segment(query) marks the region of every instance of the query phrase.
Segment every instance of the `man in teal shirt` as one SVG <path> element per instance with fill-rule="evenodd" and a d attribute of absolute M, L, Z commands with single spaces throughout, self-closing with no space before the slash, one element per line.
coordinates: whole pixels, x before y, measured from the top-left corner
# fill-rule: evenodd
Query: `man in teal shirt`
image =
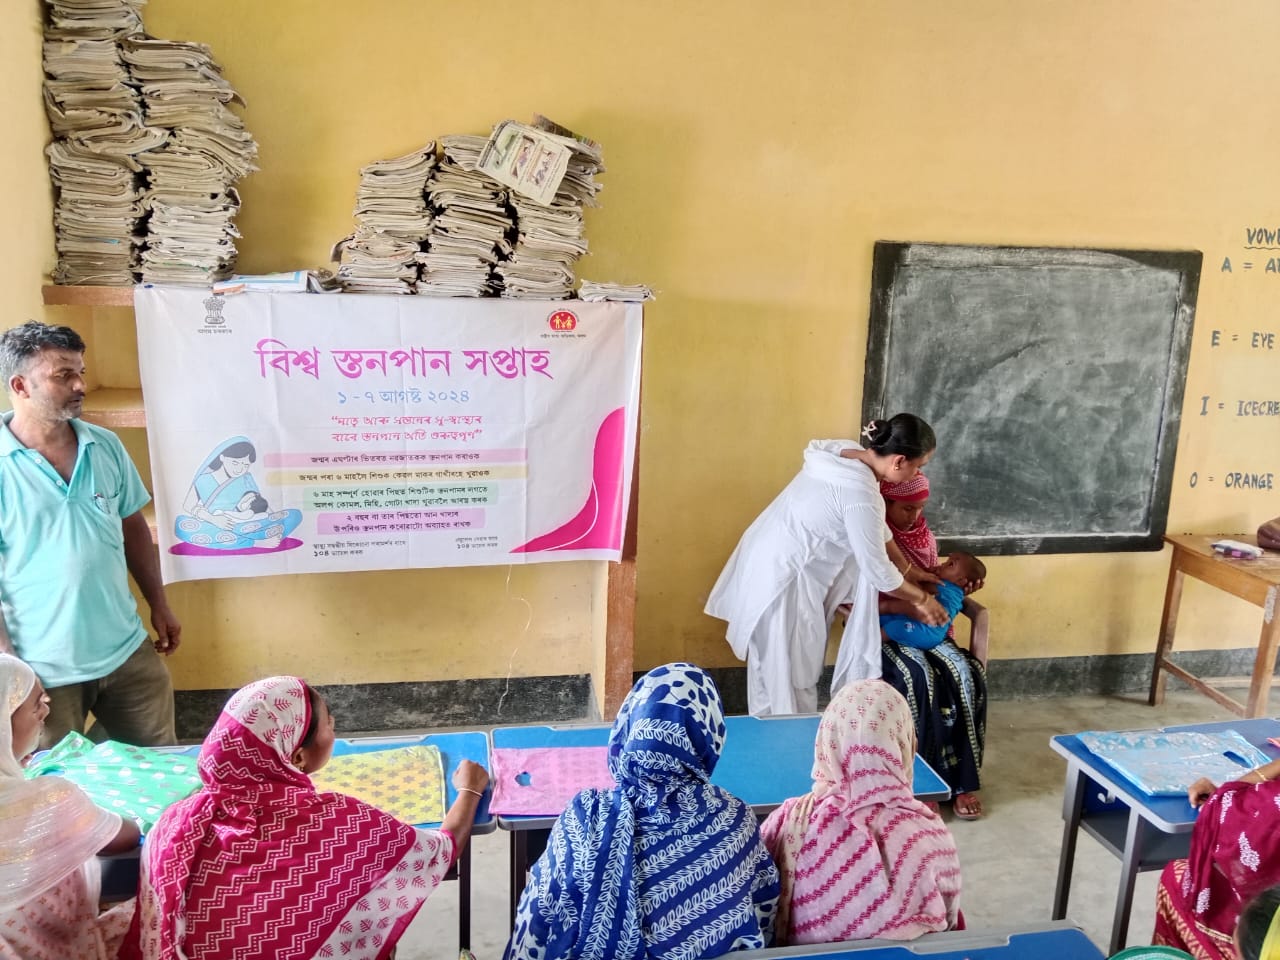
<path fill-rule="evenodd" d="M 159 653 L 169 654 L 178 646 L 181 628 L 167 602 L 149 529 L 140 510 L 151 499 L 118 437 L 106 429 L 79 420 L 84 398 L 84 342 L 72 329 L 32 321 L 0 334 L 0 368 L 14 411 L 0 415 L 0 651 L 14 653 L 31 665 L 52 699 L 41 746 L 49 746 L 71 730 L 83 731 L 90 711 L 111 738 L 144 746 L 174 742 L 173 686 Z M 127 582 L 130 572 L 149 605 L 156 641 L 150 644 Z"/>

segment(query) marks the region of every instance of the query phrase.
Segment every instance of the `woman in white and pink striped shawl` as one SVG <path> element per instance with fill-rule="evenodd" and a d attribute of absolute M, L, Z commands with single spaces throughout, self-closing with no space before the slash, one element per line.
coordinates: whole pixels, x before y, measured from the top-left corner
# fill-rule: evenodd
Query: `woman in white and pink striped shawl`
<path fill-rule="evenodd" d="M 880 679 L 849 683 L 834 696 L 821 721 L 815 747 L 812 793 L 786 801 L 765 823 L 760 832 L 782 875 L 776 930 L 777 944 L 801 944 L 877 938 L 908 940 L 926 933 L 961 927 L 959 911 L 960 869 L 954 840 L 938 816 L 912 795 L 912 769 L 915 741 L 913 722 L 906 700 Z"/>

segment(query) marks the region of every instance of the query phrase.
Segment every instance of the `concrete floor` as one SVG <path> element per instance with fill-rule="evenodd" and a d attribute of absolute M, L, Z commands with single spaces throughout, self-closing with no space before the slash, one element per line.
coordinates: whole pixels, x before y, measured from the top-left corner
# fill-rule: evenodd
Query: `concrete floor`
<path fill-rule="evenodd" d="M 989 815 L 977 822 L 955 821 L 943 807 L 959 848 L 964 876 L 962 908 L 970 928 L 1014 928 L 1047 921 L 1051 910 L 1062 831 L 1061 806 L 1066 764 L 1047 744 L 1052 735 L 1090 730 L 1117 730 L 1231 719 L 1232 715 L 1205 698 L 1171 681 L 1166 704 L 1151 709 L 1142 697 L 1075 696 L 1070 698 L 992 702 L 989 709 L 983 797 Z M 508 935 L 508 834 L 498 831 L 475 839 L 472 949 L 480 960 L 500 958 Z M 1104 950 L 1108 941 L 1119 878 L 1119 861 L 1082 832 L 1078 844 L 1068 914 Z M 455 884 L 445 883 L 435 892 L 401 941 L 397 960 L 456 960 L 457 896 Z M 1129 945 L 1148 943 L 1154 919 L 1154 895 L 1158 871 L 1139 875 L 1131 917 Z"/>

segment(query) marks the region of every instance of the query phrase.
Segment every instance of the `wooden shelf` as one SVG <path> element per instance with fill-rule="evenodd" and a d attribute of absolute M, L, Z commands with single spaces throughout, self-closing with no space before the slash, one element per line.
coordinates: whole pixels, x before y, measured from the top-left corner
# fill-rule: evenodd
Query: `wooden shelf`
<path fill-rule="evenodd" d="M 110 428 L 146 427 L 146 416 L 141 389 L 115 388 L 105 388 L 91 391 L 86 395 L 82 412 L 82 419 L 90 423 Z"/>
<path fill-rule="evenodd" d="M 79 306 L 122 306 L 131 307 L 134 303 L 134 286 L 101 286 L 45 284 L 42 288 L 43 304 L 48 305 Z"/>
<path fill-rule="evenodd" d="M 104 388 L 90 391 L 86 395 L 81 417 L 84 421 L 110 428 L 146 427 L 146 418 L 141 389 L 117 388 Z M 134 303 L 134 286 L 120 286 L 62 285 L 47 283 L 42 286 L 42 300 L 45 305 L 62 306 L 111 306 L 132 307 Z M 153 543 L 159 543 L 155 503 L 153 499 L 142 509 Z"/>

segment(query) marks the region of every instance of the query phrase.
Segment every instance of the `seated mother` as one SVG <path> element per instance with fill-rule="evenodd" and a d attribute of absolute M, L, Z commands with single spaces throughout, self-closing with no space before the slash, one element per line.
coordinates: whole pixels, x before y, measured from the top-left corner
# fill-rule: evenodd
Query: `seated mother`
<path fill-rule="evenodd" d="M 636 683 L 619 711 L 609 739 L 608 766 L 618 786 L 611 790 L 587 790 L 578 794 L 557 821 L 521 897 L 515 928 L 506 951 L 505 960 L 604 960 L 702 958 L 772 946 L 779 875 L 761 840 L 755 816 L 744 802 L 708 782 L 726 737 L 721 698 L 711 678 L 690 664 L 675 663 L 653 669 Z"/>
<path fill-rule="evenodd" d="M 61 777 L 43 776 L 27 781 L 21 764 L 37 747 L 50 701 L 29 665 L 12 656 L 0 654 L 0 702 L 7 710 L 0 714 L 0 958 L 58 958 L 62 960 L 103 960 L 114 957 L 134 913 L 132 900 L 99 914 L 100 870 L 94 854 L 116 854 L 137 848 L 138 826 L 96 806 L 80 788 Z"/>
<path fill-rule="evenodd" d="M 248 468 L 256 461 L 256 449 L 246 437 L 233 437 L 215 449 L 195 476 L 183 504 L 184 513 L 178 516 L 175 523 L 175 535 L 181 540 L 197 546 L 216 550 L 273 549 L 301 523 L 301 512 L 294 509 L 271 511 Z"/>
<path fill-rule="evenodd" d="M 356 798 L 316 790 L 309 775 L 325 765 L 334 747 L 334 721 L 323 698 L 298 677 L 274 677 L 250 684 L 233 695 L 201 747 L 198 765 L 202 790 L 164 811 L 142 850 L 138 910 L 120 953 L 121 960 L 237 960 L 248 957 L 293 960 L 340 956 L 353 960 L 382 960 L 391 953 L 405 929 L 468 842 L 477 807 L 489 778 L 482 767 L 463 759 L 452 777 L 458 793 L 439 830 L 418 830 Z"/>
<path fill-rule="evenodd" d="M 1280 781 L 1280 760 L 1274 760 L 1218 787 L 1203 777 L 1190 787 L 1188 800 L 1199 810 L 1192 834 L 1190 856 L 1167 864 L 1157 889 L 1157 911 L 1153 943 L 1183 949 L 1199 960 L 1236 960 L 1237 954 L 1233 938 L 1243 905 L 1280 881 Z"/>
<path fill-rule="evenodd" d="M 978 794 L 984 746 L 987 695 L 985 669 L 976 658 L 956 645 L 950 635 L 947 641 L 925 651 L 886 640 L 882 646 L 882 677 L 904 695 L 915 719 L 920 754 L 943 778 L 954 793 L 954 814 L 961 819 L 977 819 L 984 812 Z M 929 498 L 929 480 L 920 473 L 910 480 L 897 484 L 881 483 L 888 526 L 904 557 L 916 567 L 933 572 L 938 564 L 937 542 L 922 512 Z M 881 597 L 881 613 L 900 613 L 889 598 Z M 982 584 L 969 583 L 966 593 Z"/>
<path fill-rule="evenodd" d="M 779 944 L 806 944 L 879 938 L 901 941 L 962 926 L 958 903 L 961 886 L 960 868 L 954 840 L 936 813 L 913 796 L 912 781 L 915 736 L 907 704 L 900 694 L 879 679 L 848 683 L 835 693 L 823 715 L 815 742 L 812 792 L 789 800 L 767 818 L 760 831 L 780 870 L 781 886 L 776 931 Z"/>

